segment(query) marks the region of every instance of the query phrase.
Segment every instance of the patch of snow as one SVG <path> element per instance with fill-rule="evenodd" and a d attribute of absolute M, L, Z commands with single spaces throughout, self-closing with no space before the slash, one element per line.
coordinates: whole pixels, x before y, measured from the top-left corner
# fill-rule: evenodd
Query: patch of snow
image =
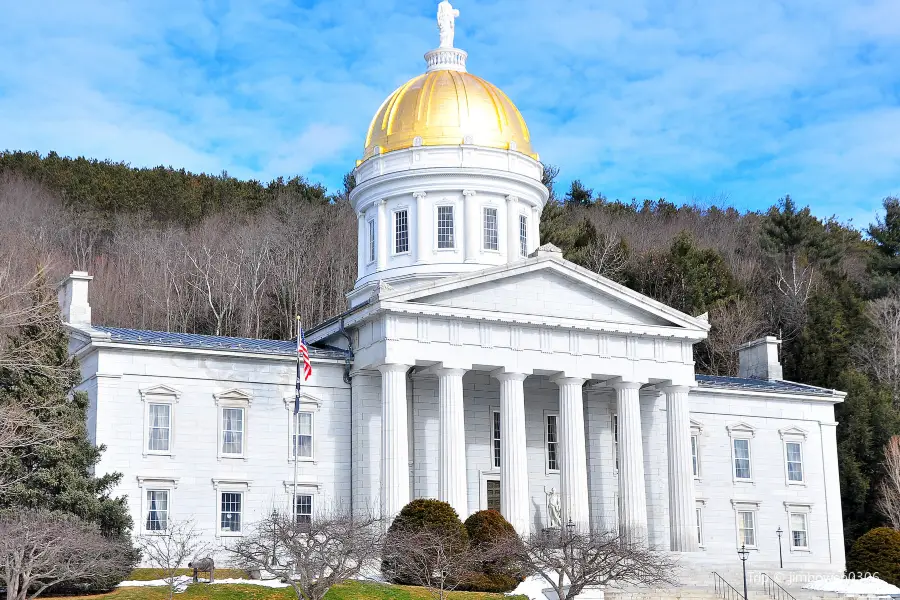
<path fill-rule="evenodd" d="M 826 579 L 821 579 L 804 585 L 802 589 L 831 592 L 850 595 L 881 595 L 900 594 L 900 588 L 875 577 L 870 576 L 859 579 L 838 578 Z"/>
<path fill-rule="evenodd" d="M 523 581 L 512 591 L 505 595 L 522 595 L 526 596 L 531 600 L 548 600 L 544 590 L 552 588 L 544 578 L 540 576 L 530 576 Z"/>
<path fill-rule="evenodd" d="M 217 579 L 212 583 L 215 585 L 232 585 L 236 584 L 247 585 L 254 585 L 271 588 L 285 588 L 290 584 L 284 583 L 276 579 L 259 580 L 228 578 L 223 579 Z M 124 581 L 119 583 L 117 587 L 141 587 L 168 586 L 168 581 L 164 579 L 156 579 L 158 580 L 140 581 Z M 193 580 L 191 576 L 178 576 L 175 580 L 175 592 L 180 593 L 184 592 Z M 208 579 L 199 578 L 199 583 L 209 583 Z"/>

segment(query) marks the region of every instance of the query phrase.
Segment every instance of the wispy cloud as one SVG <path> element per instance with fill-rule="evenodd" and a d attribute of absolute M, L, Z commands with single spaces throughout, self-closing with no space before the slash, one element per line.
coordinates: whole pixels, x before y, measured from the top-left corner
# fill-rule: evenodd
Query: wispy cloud
<path fill-rule="evenodd" d="M 788 192 L 820 213 L 868 223 L 884 195 L 900 192 L 900 4 L 893 0 L 738 0 L 728 3 L 698 3 L 693 0 L 633 0 L 626 2 L 571 0 L 459 0 L 457 45 L 470 52 L 469 69 L 502 87 L 521 108 L 543 159 L 561 167 L 563 184 L 576 177 L 612 198 L 666 197 L 675 202 L 723 195 L 742 208 L 763 209 Z M 335 189 L 359 155 L 369 120 L 387 93 L 423 69 L 422 54 L 436 44 L 433 0 L 224 1 L 157 0 L 111 3 L 94 0 L 24 3 L 0 2 L 0 146 L 124 160 L 136 165 L 170 164 L 196 170 L 262 178 L 303 173 Z"/>

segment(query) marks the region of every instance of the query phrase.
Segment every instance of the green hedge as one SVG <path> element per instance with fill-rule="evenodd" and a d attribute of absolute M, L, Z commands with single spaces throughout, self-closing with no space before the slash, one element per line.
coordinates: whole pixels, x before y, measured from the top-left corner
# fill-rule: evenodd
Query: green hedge
<path fill-rule="evenodd" d="M 900 585 L 900 532 L 891 528 L 883 527 L 870 530 L 855 541 L 847 558 L 847 571 L 852 574 L 869 573 L 878 577 L 894 585 Z"/>

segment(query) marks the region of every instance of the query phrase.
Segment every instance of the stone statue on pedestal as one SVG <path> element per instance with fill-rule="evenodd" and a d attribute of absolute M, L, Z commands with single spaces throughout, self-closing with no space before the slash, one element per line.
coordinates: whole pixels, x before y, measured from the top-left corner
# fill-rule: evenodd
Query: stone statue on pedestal
<path fill-rule="evenodd" d="M 549 492 L 545 492 L 547 495 L 547 507 L 549 528 L 561 528 L 561 512 L 559 495 L 554 488 L 551 488 Z"/>
<path fill-rule="evenodd" d="M 440 40 L 439 48 L 452 48 L 454 43 L 455 25 L 455 18 L 459 16 L 459 10 L 453 8 L 451 4 L 448 0 L 443 0 L 439 3 L 437 17 Z"/>

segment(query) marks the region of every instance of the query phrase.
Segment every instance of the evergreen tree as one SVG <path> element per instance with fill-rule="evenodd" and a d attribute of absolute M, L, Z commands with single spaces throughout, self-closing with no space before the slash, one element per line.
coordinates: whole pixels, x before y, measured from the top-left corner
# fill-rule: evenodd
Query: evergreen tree
<path fill-rule="evenodd" d="M 713 248 L 700 248 L 690 233 L 682 232 L 675 239 L 667 252 L 651 252 L 631 265 L 627 274 L 627 286 L 686 313 L 694 315 L 704 313 L 717 303 L 725 301 L 740 294 L 740 289 L 723 257 Z"/>
<path fill-rule="evenodd" d="M 56 424 L 69 434 L 56 444 L 13 450 L 3 467 L 15 483 L 0 495 L 0 508 L 42 508 L 70 513 L 98 525 L 106 535 L 126 535 L 132 524 L 124 498 L 110 498 L 111 488 L 120 480 L 121 474 L 92 475 L 105 447 L 93 445 L 86 429 L 88 398 L 84 392 L 71 392 L 80 380 L 78 365 L 69 355 L 67 332 L 57 317 L 25 325 L 12 340 L 12 344 L 29 344 L 38 348 L 42 370 L 0 368 L 0 402 L 17 402 L 39 416 L 42 421 Z M 46 285 L 41 285 L 34 293 L 38 295 L 50 293 Z"/>
<path fill-rule="evenodd" d="M 867 232 L 875 244 L 875 252 L 871 253 L 870 270 L 874 276 L 873 287 L 873 295 L 878 296 L 883 295 L 890 289 L 900 284 L 900 199 L 893 197 L 883 199 L 885 214 L 883 218 L 878 217 L 876 224 L 870 225 Z"/>
<path fill-rule="evenodd" d="M 594 204 L 593 190 L 584 187 L 581 181 L 577 179 L 572 181 L 570 188 L 564 198 L 564 203 L 566 207 L 583 206 L 588 207 Z"/>
<path fill-rule="evenodd" d="M 835 378 L 836 387 L 847 393 L 845 401 L 835 406 L 835 416 L 839 424 L 837 431 L 840 482 L 845 544 L 848 548 L 855 539 L 873 527 L 881 525 L 883 520 L 875 507 L 877 482 L 881 474 L 882 448 L 891 436 L 900 433 L 900 417 L 892 407 L 892 398 L 889 390 L 874 384 L 863 374 L 854 370 L 846 370 Z"/>

